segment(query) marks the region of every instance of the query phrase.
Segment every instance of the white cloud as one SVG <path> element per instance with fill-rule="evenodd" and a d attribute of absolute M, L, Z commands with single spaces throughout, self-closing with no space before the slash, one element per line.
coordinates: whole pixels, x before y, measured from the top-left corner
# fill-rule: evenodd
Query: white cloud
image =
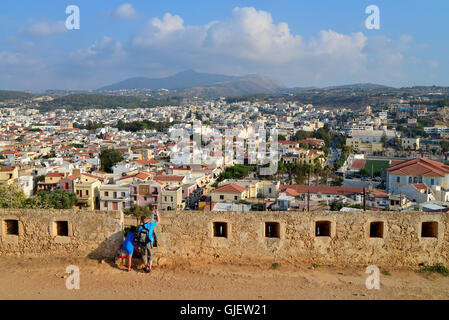
<path fill-rule="evenodd" d="M 79 88 L 97 87 L 132 76 L 143 75 L 154 77 L 168 75 L 187 69 L 194 69 L 198 71 L 234 75 L 257 73 L 274 77 L 290 86 L 326 85 L 361 82 L 376 82 L 390 84 L 407 81 L 407 75 L 412 72 L 406 68 L 413 65 L 407 55 L 414 42 L 408 34 L 394 40 L 382 35 L 368 36 L 361 32 L 346 34 L 333 30 L 322 30 L 312 37 L 306 39 L 299 34 L 292 32 L 286 22 L 275 21 L 270 13 L 250 7 L 233 9 L 230 19 L 198 25 L 187 25 L 181 16 L 171 13 L 166 13 L 161 17 L 155 17 L 149 20 L 127 41 L 121 42 L 106 36 L 96 41 L 86 48 L 73 52 L 68 58 L 60 55 L 56 64 L 53 59 L 42 57 L 56 78 L 70 69 L 70 85 Z M 117 9 L 123 8 L 122 12 L 135 13 L 134 9 L 126 11 L 126 3 Z M 16 58 L 3 55 L 3 60 Z M 41 28 L 39 34 L 45 34 L 45 28 Z M 122 18 L 133 16 L 124 14 Z M 436 63 L 428 62 L 430 67 Z M 62 85 L 55 79 L 57 86 Z"/>
<path fill-rule="evenodd" d="M 256 9 L 252 7 L 234 9 L 231 18 L 225 21 L 213 21 L 205 25 L 197 26 L 185 25 L 183 19 L 179 16 L 166 13 L 162 19 L 155 18 L 148 22 L 145 26 L 133 39 L 129 51 L 134 52 L 146 53 L 146 58 L 157 57 L 158 62 L 180 68 L 193 68 L 205 71 L 222 72 L 239 74 L 250 73 L 267 73 L 288 81 L 320 78 L 325 74 L 346 75 L 364 71 L 364 64 L 366 60 L 366 54 L 364 50 L 367 44 L 367 37 L 361 32 L 347 35 L 331 30 L 321 31 L 318 36 L 307 42 L 302 39 L 301 35 L 292 33 L 287 23 L 283 22 L 275 23 L 270 13 Z"/>
<path fill-rule="evenodd" d="M 113 11 L 111 15 L 116 18 L 120 19 L 129 20 L 137 19 L 138 18 L 138 14 L 130 3 L 124 3 Z"/>
<path fill-rule="evenodd" d="M 43 21 L 39 22 L 31 22 L 26 26 L 22 26 L 19 30 L 19 34 L 27 36 L 38 37 L 43 37 L 63 33 L 67 31 L 64 21 L 56 21 L 54 22 Z"/>
<path fill-rule="evenodd" d="M 184 21 L 183 20 L 180 16 L 176 15 L 171 15 L 170 13 L 166 13 L 163 18 L 162 20 L 158 18 L 153 18 L 151 22 L 151 25 L 159 30 L 160 33 L 167 33 L 184 29 L 183 25 Z"/>
<path fill-rule="evenodd" d="M 78 61 L 80 64 L 87 65 L 93 67 L 98 66 L 113 65 L 122 62 L 123 55 L 122 46 L 120 42 L 113 39 L 105 35 L 102 39 L 95 41 L 92 45 L 87 48 L 83 50 L 79 50 L 75 53 L 71 53 L 71 57 Z"/>

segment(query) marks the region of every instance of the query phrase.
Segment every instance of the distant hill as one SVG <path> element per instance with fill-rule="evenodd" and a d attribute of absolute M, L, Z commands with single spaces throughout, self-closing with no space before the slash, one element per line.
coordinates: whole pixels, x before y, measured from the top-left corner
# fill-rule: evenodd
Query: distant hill
<path fill-rule="evenodd" d="M 368 83 L 360 83 L 358 84 L 354 84 L 335 86 L 331 86 L 323 88 L 324 89 L 365 89 L 369 90 L 378 89 L 383 89 L 392 88 L 384 85 L 383 85 Z"/>
<path fill-rule="evenodd" d="M 31 98 L 33 95 L 29 93 L 21 91 L 20 91 L 0 90 L 0 101 L 4 101 L 20 99 L 24 99 Z"/>
<path fill-rule="evenodd" d="M 216 74 L 200 73 L 191 70 L 187 70 L 165 78 L 152 79 L 143 77 L 138 77 L 132 78 L 110 85 L 98 89 L 98 91 L 109 91 L 139 89 L 149 89 L 153 90 L 162 89 L 166 89 L 175 91 L 177 95 L 210 97 L 251 94 L 252 93 L 274 92 L 277 88 L 284 88 L 283 84 L 269 77 L 259 75 L 235 76 L 229 76 Z"/>
<path fill-rule="evenodd" d="M 39 103 L 41 111 L 46 111 L 60 108 L 64 108 L 70 110 L 76 110 L 98 108 L 102 109 L 103 108 L 149 108 L 157 106 L 176 105 L 180 103 L 180 100 L 176 98 L 170 98 L 168 97 L 159 99 L 149 98 L 143 98 L 132 96 L 122 96 L 102 94 L 84 93 L 77 94 L 71 94 L 58 97 L 51 101 L 46 101 Z"/>

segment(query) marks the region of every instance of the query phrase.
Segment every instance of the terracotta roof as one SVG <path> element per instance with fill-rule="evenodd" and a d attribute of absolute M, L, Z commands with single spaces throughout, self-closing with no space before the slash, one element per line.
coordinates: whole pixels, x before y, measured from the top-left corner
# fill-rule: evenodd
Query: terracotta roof
<path fill-rule="evenodd" d="M 123 180 L 131 178 L 135 178 L 134 177 L 142 180 L 146 180 L 147 178 L 151 176 L 151 174 L 146 172 L 142 172 L 143 171 L 136 173 L 136 174 L 124 176 L 117 180 Z"/>
<path fill-rule="evenodd" d="M 225 185 L 216 189 L 210 192 L 217 193 L 241 193 L 247 190 L 248 189 L 240 185 L 234 183 L 230 183 L 230 184 Z"/>
<path fill-rule="evenodd" d="M 101 175 L 107 175 L 107 173 L 103 171 L 96 170 L 91 173 L 103 174 Z"/>
<path fill-rule="evenodd" d="M 299 143 L 300 142 L 292 141 L 279 141 L 280 144 L 289 145 L 298 145 Z"/>
<path fill-rule="evenodd" d="M 365 167 L 366 161 L 366 160 L 359 159 L 352 161 L 351 169 L 361 169 Z"/>
<path fill-rule="evenodd" d="M 0 167 L 0 171 L 3 172 L 12 171 L 16 168 L 13 166 L 2 166 L 4 167 Z"/>
<path fill-rule="evenodd" d="M 299 196 L 300 194 L 293 188 L 288 188 L 284 190 L 285 193 L 290 196 Z"/>
<path fill-rule="evenodd" d="M 154 176 L 153 180 L 156 180 L 164 182 L 165 181 L 182 181 L 185 177 L 186 176 L 174 175 L 156 175 L 158 176 Z"/>
<path fill-rule="evenodd" d="M 289 192 L 295 191 L 299 194 L 305 194 L 308 192 L 315 194 L 321 193 L 322 194 L 332 194 L 348 196 L 354 194 L 359 194 L 363 192 L 363 187 L 356 187 L 334 186 L 327 186 L 321 185 L 317 186 L 297 185 L 280 185 L 280 191 L 285 191 L 289 189 Z M 368 191 L 368 188 L 365 189 Z"/>
<path fill-rule="evenodd" d="M 397 175 L 405 175 L 428 176 L 436 176 L 443 177 L 449 174 L 449 166 L 445 165 L 442 163 L 424 158 L 415 158 L 417 159 L 408 160 L 387 169 L 390 174 Z"/>
<path fill-rule="evenodd" d="M 318 146 L 320 145 L 324 145 L 324 141 L 320 139 L 312 138 L 307 138 L 309 139 L 304 139 L 299 141 L 299 143 L 309 144 Z"/>
<path fill-rule="evenodd" d="M 413 184 L 414 187 L 418 190 L 427 190 L 427 186 L 423 183 L 416 183 L 418 184 Z"/>
<path fill-rule="evenodd" d="M 405 162 L 405 160 L 391 160 L 391 161 L 390 165 L 393 166 L 395 166 L 401 163 Z"/>
<path fill-rule="evenodd" d="M 45 177 L 64 177 L 64 173 L 62 173 L 55 171 L 57 172 L 50 172 L 45 175 Z"/>

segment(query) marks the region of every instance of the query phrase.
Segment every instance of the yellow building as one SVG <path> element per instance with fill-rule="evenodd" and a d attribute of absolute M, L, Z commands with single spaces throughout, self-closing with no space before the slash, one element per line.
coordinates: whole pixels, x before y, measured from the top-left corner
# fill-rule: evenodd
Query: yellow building
<path fill-rule="evenodd" d="M 77 179 L 74 184 L 74 190 L 78 198 L 78 202 L 77 204 L 78 208 L 86 207 L 90 209 L 90 210 L 94 210 L 99 209 L 99 191 L 101 184 L 100 180 L 84 181 L 80 179 Z"/>
<path fill-rule="evenodd" d="M 238 203 L 242 200 L 249 198 L 249 190 L 242 186 L 234 183 L 230 183 L 211 191 L 211 196 L 212 202 L 219 203 L 219 202 L 232 203 Z"/>
<path fill-rule="evenodd" d="M 59 186 L 59 183 L 61 179 L 65 177 L 64 173 L 62 173 L 55 171 L 57 172 L 50 172 L 45 175 L 45 179 L 44 182 L 38 182 L 37 189 L 40 190 L 53 190 Z"/>
<path fill-rule="evenodd" d="M 2 166 L 4 167 L 0 167 L 0 184 L 10 184 L 14 182 L 19 176 L 18 172 L 18 168 L 13 166 Z"/>
<path fill-rule="evenodd" d="M 346 145 L 349 146 L 353 147 L 353 149 L 357 152 L 366 152 L 371 153 L 375 152 L 384 151 L 383 143 L 381 142 L 363 142 L 359 139 L 353 138 L 347 138 L 346 141 Z"/>
<path fill-rule="evenodd" d="M 184 205 L 182 197 L 182 187 L 177 185 L 172 185 L 174 186 L 168 186 L 162 189 L 161 194 L 161 209 L 164 210 L 182 210 L 184 209 Z"/>

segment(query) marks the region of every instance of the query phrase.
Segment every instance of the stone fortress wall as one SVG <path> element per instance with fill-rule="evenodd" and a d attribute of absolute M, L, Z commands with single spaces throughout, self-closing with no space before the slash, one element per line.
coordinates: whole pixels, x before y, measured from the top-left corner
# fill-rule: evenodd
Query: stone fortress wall
<path fill-rule="evenodd" d="M 111 212 L 101 211 L 59 210 L 39 209 L 0 209 L 1 236 L 0 241 L 0 255 L 35 256 L 47 255 L 56 256 L 70 256 L 99 258 L 114 255 L 122 242 L 124 223 L 123 213 L 116 211 Z"/>
<path fill-rule="evenodd" d="M 399 212 L 290 212 L 213 212 L 191 211 L 161 211 L 161 224 L 155 228 L 159 244 L 154 250 L 155 261 L 160 264 L 178 261 L 187 261 L 207 264 L 212 262 L 229 263 L 283 263 L 300 264 L 304 263 L 341 266 L 374 264 L 380 266 L 415 267 L 420 264 L 431 265 L 439 263 L 447 265 L 449 261 L 449 215 L 445 213 Z M 98 257 L 114 257 L 123 238 L 124 218 L 121 212 L 65 210 L 26 210 L 0 209 L 2 232 L 0 244 L 0 255 L 9 254 L 25 255 L 42 254 Z M 17 220 L 18 230 L 14 230 L 14 224 Z M 19 235 L 9 234 L 16 231 Z"/>

